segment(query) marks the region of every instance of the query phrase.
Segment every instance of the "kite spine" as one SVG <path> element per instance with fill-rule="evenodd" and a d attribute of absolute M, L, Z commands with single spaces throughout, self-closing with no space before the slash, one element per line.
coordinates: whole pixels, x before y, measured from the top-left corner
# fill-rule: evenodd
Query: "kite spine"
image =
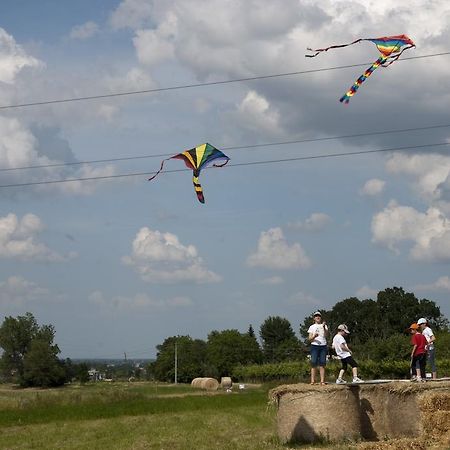
<path fill-rule="evenodd" d="M 386 62 L 388 58 L 384 56 L 382 56 L 376 60 L 355 82 L 347 92 L 340 98 L 340 102 L 347 104 L 349 103 L 351 97 L 354 96 L 360 86 L 378 67 Z"/>

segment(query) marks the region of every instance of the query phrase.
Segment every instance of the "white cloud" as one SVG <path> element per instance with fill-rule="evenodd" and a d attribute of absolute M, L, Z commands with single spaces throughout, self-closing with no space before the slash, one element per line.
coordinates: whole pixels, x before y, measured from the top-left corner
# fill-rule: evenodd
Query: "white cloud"
<path fill-rule="evenodd" d="M 146 24 L 152 14 L 153 8 L 153 4 L 147 0 L 123 0 L 111 15 L 110 20 L 112 27 L 116 29 L 125 28 L 139 28 Z"/>
<path fill-rule="evenodd" d="M 312 295 L 300 291 L 288 297 L 287 303 L 291 305 L 304 305 L 313 306 L 317 307 L 321 305 L 322 302 L 318 299 Z"/>
<path fill-rule="evenodd" d="M 385 185 L 385 181 L 375 178 L 368 180 L 364 185 L 360 191 L 361 196 L 362 195 L 371 196 L 376 196 L 382 193 L 384 189 Z"/>
<path fill-rule="evenodd" d="M 70 33 L 70 38 L 75 39 L 83 40 L 88 39 L 92 37 L 99 32 L 99 27 L 95 22 L 89 21 L 81 25 L 78 25 L 73 27 Z"/>
<path fill-rule="evenodd" d="M 429 291 L 446 291 L 450 292 L 450 277 L 446 276 L 443 276 L 439 278 L 434 282 L 429 284 L 420 284 L 416 286 L 415 287 L 416 290 Z"/>
<path fill-rule="evenodd" d="M 271 277 L 265 278 L 261 280 L 261 284 L 268 285 L 278 285 L 284 283 L 284 279 L 282 277 L 278 276 L 275 276 Z"/>
<path fill-rule="evenodd" d="M 4 307 L 15 306 L 21 306 L 27 304 L 34 304 L 48 299 L 49 293 L 48 289 L 40 287 L 35 283 L 27 280 L 20 276 L 11 276 L 4 281 L 0 282 L 0 305 Z"/>
<path fill-rule="evenodd" d="M 247 264 L 251 267 L 259 267 L 282 270 L 287 269 L 306 269 L 311 266 L 311 262 L 300 244 L 296 243 L 289 245 L 285 239 L 281 228 L 277 227 L 261 233 L 256 252 L 250 255 L 247 260 Z"/>
<path fill-rule="evenodd" d="M 356 291 L 355 296 L 361 299 L 376 299 L 378 294 L 378 291 L 366 285 L 364 285 Z"/>
<path fill-rule="evenodd" d="M 424 214 L 411 207 L 398 205 L 395 201 L 391 201 L 384 210 L 374 215 L 371 226 L 372 230 L 372 238 L 373 242 L 380 244 L 398 253 L 398 244 L 403 241 L 410 241 L 414 244 L 410 251 L 410 257 L 415 260 L 426 261 L 450 261 L 450 221 L 441 210 L 435 207 L 430 207 Z"/>
<path fill-rule="evenodd" d="M 132 244 L 132 255 L 123 257 L 123 262 L 128 265 L 134 266 L 144 281 L 158 283 L 173 283 L 184 282 L 207 283 L 217 282 L 221 281 L 221 277 L 215 273 L 206 268 L 202 258 L 198 256 L 197 249 L 192 245 L 185 246 L 181 244 L 177 236 L 171 233 L 162 233 L 159 231 L 153 231 L 146 227 L 142 227 L 138 232 Z"/>
<path fill-rule="evenodd" d="M 17 44 L 13 37 L 6 32 L 3 28 L 0 28 L 0 81 L 5 83 L 12 84 L 15 82 L 16 75 L 25 67 L 39 67 L 43 65 L 39 60 L 27 54 L 19 44 Z"/>
<path fill-rule="evenodd" d="M 249 130 L 256 131 L 266 134 L 279 134 L 281 131 L 279 121 L 279 112 L 271 106 L 268 100 L 255 91 L 251 90 L 246 95 L 240 104 L 237 106 L 236 117 L 240 124 Z"/>
<path fill-rule="evenodd" d="M 304 231 L 314 232 L 321 231 L 331 223 L 331 217 L 324 213 L 312 213 L 309 218 L 308 218 L 303 221 L 299 221 L 287 224 L 289 228 Z"/>
<path fill-rule="evenodd" d="M 115 309 L 121 311 L 128 311 L 132 310 L 145 311 L 160 311 L 169 309 L 190 307 L 194 304 L 191 299 L 187 297 L 176 297 L 165 299 L 165 300 L 153 298 L 146 294 L 140 293 L 132 297 L 120 296 L 114 296 L 110 298 L 106 298 L 104 294 L 100 291 L 94 291 L 89 296 L 89 300 L 94 304 L 102 308 L 109 309 Z"/>
<path fill-rule="evenodd" d="M 25 215 L 20 220 L 15 214 L 11 213 L 4 217 L 0 217 L 0 258 L 11 258 L 26 261 L 38 261 L 59 262 L 76 255 L 72 254 L 65 257 L 50 249 L 43 243 L 38 241 L 38 235 L 45 229 L 44 225 L 38 216 L 30 213 Z"/>
<path fill-rule="evenodd" d="M 396 153 L 387 160 L 386 167 L 389 172 L 395 174 L 405 174 L 411 177 L 415 180 L 417 190 L 420 196 L 428 201 L 437 200 L 441 198 L 440 186 L 449 178 L 450 172 L 450 156 L 437 154 L 417 154 L 411 155 L 400 153 Z"/>

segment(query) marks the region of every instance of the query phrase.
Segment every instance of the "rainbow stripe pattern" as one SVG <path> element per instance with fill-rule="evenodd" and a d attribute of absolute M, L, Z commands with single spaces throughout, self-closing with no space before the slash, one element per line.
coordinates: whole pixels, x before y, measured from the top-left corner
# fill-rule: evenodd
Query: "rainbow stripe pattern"
<path fill-rule="evenodd" d="M 305 56 L 310 58 L 315 57 L 320 53 L 333 49 L 346 47 L 363 41 L 369 41 L 375 44 L 381 55 L 355 82 L 347 92 L 340 99 L 341 103 L 348 104 L 352 96 L 354 96 L 362 83 L 380 66 L 387 67 L 398 59 L 405 50 L 415 47 L 414 43 L 407 35 L 397 35 L 393 36 L 376 38 L 364 38 L 358 39 L 348 44 L 336 45 L 325 48 L 315 49 L 308 48 L 308 50 L 314 52 L 314 54 Z"/>

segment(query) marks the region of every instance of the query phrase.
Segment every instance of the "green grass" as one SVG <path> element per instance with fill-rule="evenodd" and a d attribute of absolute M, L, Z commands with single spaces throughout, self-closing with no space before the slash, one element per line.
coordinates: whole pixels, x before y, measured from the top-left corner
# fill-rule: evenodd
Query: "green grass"
<path fill-rule="evenodd" d="M 285 450 L 290 447 L 280 444 L 276 435 L 276 410 L 267 404 L 267 386 L 228 394 L 221 392 L 213 395 L 182 385 L 174 386 L 149 383 L 121 383 L 109 384 L 98 383 L 81 387 L 71 386 L 60 389 L 38 390 L 20 390 L 0 387 L 0 449 L 137 449 L 204 450 L 218 449 L 222 450 L 266 449 Z M 343 450 L 348 447 L 332 447 L 338 450 Z"/>

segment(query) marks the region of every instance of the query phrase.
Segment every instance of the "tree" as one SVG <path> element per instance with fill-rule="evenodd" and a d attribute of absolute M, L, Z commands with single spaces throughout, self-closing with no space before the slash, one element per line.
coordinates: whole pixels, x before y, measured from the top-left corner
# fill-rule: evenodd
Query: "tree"
<path fill-rule="evenodd" d="M 22 386 L 40 386 L 44 387 L 62 385 L 66 379 L 66 372 L 63 364 L 57 357 L 60 351 L 57 345 L 53 343 L 55 332 L 53 325 L 44 325 L 39 327 L 32 313 L 26 313 L 25 316 L 11 317 L 6 317 L 0 328 L 0 345 L 4 351 L 0 361 L 3 375 L 7 380 L 15 380 Z"/>
<path fill-rule="evenodd" d="M 165 339 L 163 344 L 157 346 L 157 358 L 155 362 L 151 364 L 151 372 L 157 380 L 164 381 L 174 381 L 175 375 L 175 344 L 177 347 L 177 381 L 184 382 L 190 382 L 193 378 L 203 376 L 205 368 L 206 358 L 206 343 L 198 339 L 194 340 L 189 336 L 173 336 Z"/>
<path fill-rule="evenodd" d="M 275 362 L 298 359 L 301 352 L 301 347 L 289 321 L 286 319 L 279 316 L 271 316 L 266 319 L 260 328 L 260 335 L 262 343 L 262 349 L 265 362 Z"/>
<path fill-rule="evenodd" d="M 219 331 L 213 331 L 208 335 L 207 348 L 207 359 L 210 369 L 215 369 L 214 373 L 209 374 L 218 377 L 231 376 L 233 367 L 240 364 L 252 364 L 261 362 L 261 351 L 255 337 L 251 337 L 248 333 L 241 334 L 238 330 L 234 329 Z"/>

